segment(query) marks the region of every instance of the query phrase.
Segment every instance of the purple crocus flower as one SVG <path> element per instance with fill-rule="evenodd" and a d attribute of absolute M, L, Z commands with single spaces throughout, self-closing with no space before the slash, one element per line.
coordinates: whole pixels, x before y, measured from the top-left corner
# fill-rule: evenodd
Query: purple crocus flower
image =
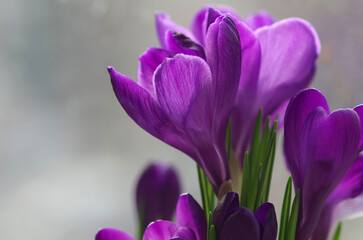
<path fill-rule="evenodd" d="M 151 223 L 144 232 L 143 240 L 157 240 L 174 239 L 197 240 L 205 240 L 207 235 L 207 225 L 206 218 L 203 211 L 199 205 L 190 194 L 184 194 L 180 196 L 177 204 L 176 213 L 176 219 L 177 223 L 161 220 Z M 95 238 L 97 240 L 135 240 L 135 239 L 122 231 L 110 228 L 100 229 Z"/>
<path fill-rule="evenodd" d="M 197 13 L 192 21 L 190 31 L 172 22 L 171 18 L 166 13 L 157 13 L 156 22 L 159 40 L 163 48 L 172 52 L 182 52 L 203 57 L 203 50 L 206 46 L 206 37 L 210 25 L 220 16 L 229 16 L 234 22 L 237 28 L 240 40 L 242 52 L 241 71 L 237 95 L 231 117 L 232 131 L 232 143 L 234 153 L 242 166 L 243 156 L 249 144 L 252 134 L 252 130 L 259 110 L 262 106 L 265 120 L 268 115 L 275 117 L 279 115 L 282 120 L 289 99 L 295 95 L 300 90 L 307 87 L 312 80 L 315 70 L 315 62 L 320 52 L 320 41 L 314 28 L 304 20 L 296 18 L 290 18 L 274 23 L 274 19 L 267 12 L 262 12 L 249 16 L 244 20 L 231 9 L 224 7 L 204 7 Z M 182 34 L 184 41 L 180 40 Z M 180 33 L 177 38 L 175 33 Z"/>
<path fill-rule="evenodd" d="M 312 80 L 315 70 L 315 63 L 320 51 L 320 42 L 314 29 L 309 23 L 304 20 L 296 18 L 290 18 L 271 24 L 272 20 L 266 17 L 266 25 L 262 27 L 257 24 L 264 24 L 263 20 L 249 23 L 257 29 L 254 31 L 243 31 L 239 27 L 243 23 L 237 24 L 240 35 L 249 35 L 249 42 L 244 42 L 244 46 L 242 46 L 242 55 L 241 78 L 234 108 L 231 115 L 232 137 L 233 150 L 238 158 L 243 162 L 243 156 L 248 147 L 252 134 L 253 127 L 259 110 L 262 106 L 263 112 L 263 120 L 265 121 L 267 116 L 275 117 L 278 115 L 283 119 L 287 101 L 302 89 L 307 87 Z M 241 36 L 241 44 L 243 39 Z"/>
<path fill-rule="evenodd" d="M 114 68 L 108 67 L 114 91 L 120 103 L 130 117 L 140 126 L 154 136 L 191 156 L 203 169 L 210 181 L 216 193 L 218 193 L 220 186 L 230 180 L 230 176 L 225 144 L 225 136 L 228 120 L 235 98 L 241 70 L 241 46 L 236 26 L 230 17 L 220 16 L 213 21 L 206 35 L 206 44 L 204 48 L 200 48 L 191 40 L 182 35 L 168 31 L 170 45 L 185 51 L 177 54 L 169 50 L 154 48 L 150 48 L 140 59 L 138 78 L 138 83 L 119 73 Z M 206 59 L 201 58 L 198 54 L 205 55 Z M 189 55 L 193 50 L 196 56 Z"/>
<path fill-rule="evenodd" d="M 360 120 L 358 114 L 352 109 L 341 109 L 330 113 L 328 105 L 323 95 L 318 91 L 314 89 L 308 89 L 302 91 L 290 101 L 286 111 L 284 123 L 285 134 L 284 135 L 284 149 L 286 160 L 292 176 L 295 188 L 300 190 L 300 205 L 296 239 L 301 240 L 309 239 L 313 233 L 328 197 L 344 178 L 357 157 L 360 138 Z"/>
<path fill-rule="evenodd" d="M 277 236 L 277 221 L 274 206 L 270 203 L 264 203 L 257 209 L 255 213 L 251 212 L 249 209 L 239 206 L 239 199 L 238 194 L 234 192 L 230 192 L 223 198 L 216 208 L 213 214 L 213 224 L 215 225 L 217 240 L 275 240 Z"/>
<path fill-rule="evenodd" d="M 140 227 L 144 230 L 149 223 L 158 219 L 171 220 L 174 214 L 175 209 L 181 190 L 178 176 L 175 169 L 173 167 L 160 163 L 154 162 L 147 167 L 141 175 L 136 188 L 136 203 L 139 219 Z"/>
<path fill-rule="evenodd" d="M 326 239 L 328 238 L 329 233 L 338 222 L 342 220 L 363 215 L 363 151 L 363 104 L 354 108 L 360 118 L 361 126 L 361 131 L 359 149 L 361 152 L 356 159 L 346 175 L 343 179 L 330 195 L 324 206 L 312 238 L 313 240 Z"/>

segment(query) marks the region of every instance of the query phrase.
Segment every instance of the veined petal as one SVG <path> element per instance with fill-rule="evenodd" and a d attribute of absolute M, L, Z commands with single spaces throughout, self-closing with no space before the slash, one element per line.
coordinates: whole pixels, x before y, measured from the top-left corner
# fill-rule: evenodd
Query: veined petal
<path fill-rule="evenodd" d="M 147 90 L 154 98 L 155 94 L 153 86 L 153 76 L 156 69 L 164 60 L 165 58 L 169 57 L 173 57 L 172 53 L 166 50 L 159 48 L 149 48 L 148 50 L 139 57 L 138 76 L 138 85 Z"/>
<path fill-rule="evenodd" d="M 335 189 L 329 197 L 328 201 L 331 202 L 338 202 L 344 199 L 354 198 L 363 193 L 363 154 L 360 154 L 353 164 L 350 168 L 348 172 L 343 179 Z"/>
<path fill-rule="evenodd" d="M 188 227 L 180 226 L 182 227 L 178 227 L 176 232 L 174 234 L 172 239 L 175 240 L 175 239 L 192 240 L 197 240 L 195 235 L 193 231 Z"/>
<path fill-rule="evenodd" d="M 135 238 L 120 230 L 111 228 L 104 228 L 100 230 L 99 231 L 95 237 L 95 240 L 136 240 Z"/>
<path fill-rule="evenodd" d="M 154 136 L 160 138 L 162 134 L 163 128 L 164 126 L 168 125 L 168 119 L 164 112 L 160 108 L 152 97 L 149 92 L 148 92 L 137 84 L 132 80 L 126 76 L 119 73 L 113 68 L 109 66 L 108 70 L 110 74 L 111 78 L 112 85 L 117 98 L 122 106 L 130 117 L 141 127 Z"/>
<path fill-rule="evenodd" d="M 154 81 L 157 99 L 162 109 L 177 126 L 182 127 L 183 129 L 187 115 L 190 119 L 196 119 L 196 128 L 206 129 L 210 129 L 212 114 L 211 106 L 212 96 L 212 79 L 210 70 L 206 62 L 199 57 L 177 54 L 174 58 L 165 60 L 155 72 Z M 200 112 L 194 112 L 195 115 L 191 116 L 189 115 L 190 109 L 193 104 L 197 104 L 204 107 L 198 109 Z M 193 101 L 199 101 L 196 103 Z"/>
<path fill-rule="evenodd" d="M 309 239 L 314 230 L 325 202 L 331 193 L 344 177 L 356 158 L 360 135 L 360 124 L 358 115 L 351 109 L 340 109 L 327 116 L 325 113 L 317 118 L 311 113 L 306 120 L 301 135 L 301 160 L 306 162 L 306 167 L 302 193 L 302 216 L 300 228 L 298 232 L 298 239 Z"/>
<path fill-rule="evenodd" d="M 303 126 L 309 114 L 316 108 L 320 108 L 327 113 L 331 112 L 324 96 L 318 91 L 314 89 L 308 89 L 302 91 L 293 98 L 291 100 L 287 108 L 284 121 L 284 149 L 285 157 L 287 161 L 287 165 L 291 172 L 294 182 L 296 188 L 302 188 L 304 175 L 299 174 L 305 172 L 305 167 L 306 163 L 300 161 L 300 138 Z"/>
<path fill-rule="evenodd" d="M 262 228 L 262 235 L 261 240 L 276 240 L 277 234 L 277 222 L 275 210 L 273 204 L 269 203 L 264 203 L 256 210 L 255 215 L 256 217 L 260 223 Z"/>
<path fill-rule="evenodd" d="M 223 162 L 219 151 L 215 147 L 212 133 L 213 111 L 213 104 L 214 98 L 212 88 L 212 77 L 209 67 L 206 62 L 198 57 L 178 54 L 172 59 L 166 59 L 160 66 L 155 73 L 154 80 L 156 95 L 159 105 L 175 125 L 184 132 L 186 141 L 195 148 L 195 159 L 203 169 L 210 180 L 216 192 L 218 188 L 224 181 L 229 180 L 229 170 L 227 161 Z"/>
<path fill-rule="evenodd" d="M 356 111 L 360 119 L 361 127 L 360 143 L 359 145 L 360 151 L 363 151 L 363 104 L 361 105 L 360 105 L 354 108 L 354 111 Z"/>
<path fill-rule="evenodd" d="M 261 11 L 261 12 L 254 14 L 248 16 L 245 20 L 246 24 L 253 30 L 257 30 L 259 28 L 272 25 L 275 21 L 275 19 L 266 11 Z"/>
<path fill-rule="evenodd" d="M 259 223 L 255 217 L 255 216 L 250 210 L 246 208 L 240 207 L 237 211 L 232 214 L 225 222 L 221 230 L 220 236 L 220 240 L 261 240 L 260 228 Z"/>
<path fill-rule="evenodd" d="M 234 103 L 238 87 L 241 70 L 241 45 L 237 29 L 235 25 L 230 17 L 219 17 L 214 23 L 210 25 L 206 38 L 206 49 L 207 61 L 212 72 L 214 97 L 214 114 L 213 133 L 220 149 L 225 149 L 225 136 L 228 119 Z M 224 159 L 226 166 L 227 164 L 226 159 Z"/>
<path fill-rule="evenodd" d="M 143 236 L 143 240 L 160 240 L 171 239 L 176 231 L 177 231 L 177 225 L 172 222 L 168 221 L 159 220 L 150 224 L 146 229 Z"/>
<path fill-rule="evenodd" d="M 156 24 L 157 32 L 160 43 L 163 48 L 167 49 L 166 36 L 167 32 L 172 31 L 180 33 L 192 39 L 194 39 L 192 34 L 186 29 L 174 23 L 171 19 L 167 14 L 163 12 L 160 12 L 156 14 Z"/>
<path fill-rule="evenodd" d="M 234 19 L 241 41 L 242 60 L 241 65 L 241 74 L 237 94 L 231 115 L 232 137 L 233 150 L 234 150 L 239 159 L 243 159 L 247 147 L 252 136 L 252 132 L 259 108 L 259 107 L 256 103 L 256 95 L 261 59 L 261 51 L 259 42 L 255 35 L 247 25 L 241 21 Z"/>
<path fill-rule="evenodd" d="M 108 70 L 110 74 L 113 88 L 117 98 L 121 105 L 129 116 L 142 128 L 152 135 L 184 152 L 193 158 L 195 158 L 195 151 L 193 146 L 190 146 L 189 142 L 185 140 L 183 133 L 176 129 L 173 124 L 148 91 L 144 89 L 128 77 L 119 73 L 113 68 L 109 66 Z"/>
<path fill-rule="evenodd" d="M 212 220 L 214 226 L 215 226 L 217 236 L 217 240 L 221 238 L 220 234 L 223 226 L 228 217 L 239 207 L 239 199 L 238 194 L 234 192 L 229 192 L 231 193 L 226 194 L 223 198 L 218 204 L 213 213 Z"/>
<path fill-rule="evenodd" d="M 190 194 L 182 194 L 179 199 L 176 210 L 176 215 L 177 225 L 187 227 L 193 230 L 197 240 L 205 240 L 207 236 L 207 227 L 206 218 L 203 211 L 199 205 Z"/>
<path fill-rule="evenodd" d="M 363 193 L 363 154 L 355 160 L 348 173 L 334 190 L 327 200 L 320 216 L 312 238 L 314 240 L 327 239 L 330 231 L 334 229 L 335 225 L 340 221 L 345 220 L 350 218 L 359 217 L 363 215 Z"/>
<path fill-rule="evenodd" d="M 315 62 L 320 51 L 320 43 L 318 40 L 316 32 L 312 26 L 304 20 L 295 18 L 291 18 L 276 23 L 270 26 L 266 26 L 258 29 L 255 33 L 260 42 L 262 51 L 262 56 L 260 73 L 258 86 L 259 106 L 262 106 L 265 114 L 268 115 L 276 109 L 281 103 L 294 96 L 300 90 L 307 87 L 311 81 L 315 71 Z"/>
<path fill-rule="evenodd" d="M 205 55 L 203 47 L 186 36 L 182 34 L 177 32 L 170 31 L 166 33 L 166 44 L 168 45 L 168 49 L 173 52 L 176 53 L 182 53 L 184 54 L 198 56 L 204 59 L 205 59 Z"/>
<path fill-rule="evenodd" d="M 241 19 L 240 18 L 236 12 L 232 9 L 228 7 L 224 6 L 207 6 L 200 9 L 194 17 L 191 23 L 191 30 L 193 34 L 202 46 L 205 46 L 205 40 L 206 34 L 210 25 L 215 22 L 215 20 L 219 17 L 223 15 L 228 16 L 228 15 L 232 16 L 237 19 Z"/>

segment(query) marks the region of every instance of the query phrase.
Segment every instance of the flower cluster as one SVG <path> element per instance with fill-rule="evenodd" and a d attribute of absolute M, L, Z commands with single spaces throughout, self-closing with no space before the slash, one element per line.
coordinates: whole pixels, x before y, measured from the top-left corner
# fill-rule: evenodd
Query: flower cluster
<path fill-rule="evenodd" d="M 227 7 L 205 7 L 198 12 L 192 20 L 190 30 L 175 24 L 166 13 L 156 13 L 156 28 L 161 47 L 151 47 L 139 57 L 137 82 L 118 72 L 112 67 L 108 68 L 116 97 L 127 114 L 141 127 L 155 137 L 187 154 L 197 163 L 203 204 L 203 208 L 188 194 L 180 195 L 180 187 L 177 176 L 173 169 L 159 164 L 152 164 L 141 177 L 137 191 L 137 203 L 140 226 L 139 239 L 149 240 L 166 239 L 189 239 L 193 240 L 224 239 L 272 240 L 277 239 L 320 240 L 327 239 L 330 231 L 338 222 L 363 208 L 352 207 L 352 201 L 359 205 L 363 198 L 363 105 L 350 109 L 341 109 L 331 113 L 323 95 L 315 89 L 305 89 L 312 81 L 321 47 L 317 33 L 307 21 L 295 17 L 276 22 L 268 13 L 263 12 L 243 18 Z M 276 144 L 276 132 L 284 127 L 284 153 L 296 193 L 291 207 L 291 179 L 287 184 L 279 229 L 273 204 L 268 202 L 268 198 Z M 135 239 L 120 230 L 106 228 L 99 231 L 95 240 Z M 176 223 L 169 221 L 176 210 Z M 219 202 L 215 204 L 216 196 Z"/>

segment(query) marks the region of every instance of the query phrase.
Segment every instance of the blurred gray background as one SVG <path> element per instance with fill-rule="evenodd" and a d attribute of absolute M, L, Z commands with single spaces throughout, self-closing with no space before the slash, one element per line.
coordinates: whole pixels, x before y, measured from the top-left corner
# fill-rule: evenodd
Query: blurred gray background
<path fill-rule="evenodd" d="M 54 239 L 92 239 L 100 227 L 117 227 L 135 236 L 136 222 L 134 207 L 134 188 L 137 177 L 151 157 L 177 165 L 183 182 L 183 190 L 192 193 L 199 200 L 199 193 L 194 162 L 185 155 L 155 139 L 132 122 L 120 107 L 112 91 L 106 66 L 111 65 L 136 80 L 138 57 L 149 46 L 158 46 L 154 25 L 154 13 L 158 10 L 167 11 L 175 21 L 187 27 L 194 13 L 209 1 L 190 0 L 186 1 L 162 0 L 155 1 L 95 0 L 0 0 L 0 228 L 1 238 L 10 240 L 31 239 L 45 240 Z M 314 85 L 324 93 L 333 109 L 341 107 L 352 107 L 363 102 L 363 66 L 363 0 L 252 0 L 240 1 L 226 0 L 212 2 L 231 6 L 243 16 L 263 9 L 269 11 L 278 19 L 294 16 L 305 18 L 316 27 L 323 45 Z M 276 161 L 271 200 L 275 202 L 278 213 L 287 176 L 280 151 Z M 361 239 L 363 219 L 344 222 L 342 239 Z"/>

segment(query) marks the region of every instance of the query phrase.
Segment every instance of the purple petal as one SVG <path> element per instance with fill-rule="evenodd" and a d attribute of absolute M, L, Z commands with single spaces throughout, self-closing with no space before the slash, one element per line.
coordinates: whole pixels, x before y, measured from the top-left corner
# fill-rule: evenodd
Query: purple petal
<path fill-rule="evenodd" d="M 207 227 L 206 218 L 203 211 L 199 205 L 190 194 L 184 194 L 180 196 L 177 206 L 176 213 L 177 225 L 190 228 L 194 233 L 197 239 L 198 240 L 205 240 L 207 235 Z"/>
<path fill-rule="evenodd" d="M 174 58 L 165 60 L 160 66 L 155 73 L 154 84 L 155 84 L 156 96 L 160 106 L 173 122 L 178 126 L 182 128 L 184 125 L 192 104 L 198 104 L 205 107 L 199 110 L 199 114 L 195 116 L 188 116 L 198 124 L 197 128 L 210 128 L 211 124 L 211 119 L 212 107 L 210 101 L 212 101 L 211 91 L 212 83 L 212 79 L 210 69 L 205 61 L 198 57 L 179 54 L 174 57 Z M 198 101 L 197 103 L 193 102 Z"/>
<path fill-rule="evenodd" d="M 215 139 L 213 135 L 212 124 L 214 120 L 214 111 L 213 107 L 214 99 L 212 88 L 213 84 L 210 69 L 206 62 L 198 57 L 178 54 L 172 59 L 166 59 L 160 66 L 155 73 L 154 82 L 157 100 L 160 106 L 175 126 L 183 131 L 185 141 L 193 146 L 197 152 L 193 157 L 201 166 L 210 180 L 217 193 L 219 186 L 230 179 L 228 163 L 225 152 L 221 153 L 224 148 L 224 140 L 223 143 L 223 148 L 216 148 Z M 228 119 L 228 115 L 223 117 Z"/>
<path fill-rule="evenodd" d="M 130 117 L 139 125 L 144 129 L 151 134 L 156 137 L 160 137 L 162 134 L 163 126 L 168 124 L 168 119 L 152 97 L 148 92 L 137 84 L 132 80 L 126 76 L 119 73 L 113 68 L 109 66 L 108 70 L 110 74 L 111 78 L 112 85 L 117 98 L 122 106 Z"/>
<path fill-rule="evenodd" d="M 99 231 L 95 237 L 95 240 L 134 240 L 136 239 L 132 237 L 126 233 L 120 230 L 111 228 L 106 228 L 99 230 Z"/>
<path fill-rule="evenodd" d="M 237 29 L 231 18 L 227 17 L 219 17 L 209 28 L 206 39 L 206 50 L 207 60 L 211 68 L 213 80 L 213 89 L 215 94 L 214 105 L 214 115 L 215 117 L 213 127 L 214 128 L 213 132 L 217 139 L 218 146 L 222 149 L 224 149 L 225 135 L 228 119 L 234 103 L 238 87 L 241 70 L 241 44 L 239 38 Z M 224 158 L 224 164 L 227 165 L 226 158 Z"/>
<path fill-rule="evenodd" d="M 197 13 L 193 19 L 191 25 L 191 30 L 193 34 L 199 42 L 200 44 L 204 46 L 205 42 L 206 34 L 210 25 L 215 22 L 215 20 L 219 17 L 223 15 L 227 15 L 232 16 L 237 19 L 241 19 L 240 18 L 237 13 L 235 13 L 233 9 L 227 7 L 221 6 L 206 6 L 208 7 L 204 7 L 199 11 Z"/>
<path fill-rule="evenodd" d="M 315 71 L 315 62 L 320 51 L 320 43 L 318 40 L 316 32 L 312 26 L 307 22 L 301 19 L 291 18 L 276 23 L 272 25 L 261 28 L 256 31 L 256 35 L 260 42 L 262 53 L 262 57 L 260 73 L 258 85 L 258 92 L 259 100 L 258 105 L 263 107 L 264 115 L 269 115 L 285 101 L 293 96 L 300 90 L 307 87 L 311 81 Z"/>
<path fill-rule="evenodd" d="M 143 172 L 138 182 L 136 193 L 136 200 L 139 216 L 144 217 L 138 221 L 142 221 L 144 230 L 149 223 L 158 219 L 170 220 L 174 214 L 176 206 L 180 193 L 180 185 L 178 176 L 175 170 L 170 166 L 159 163 L 152 163 Z"/>
<path fill-rule="evenodd" d="M 262 236 L 261 240 L 276 240 L 277 234 L 277 222 L 275 210 L 274 206 L 270 203 L 264 203 L 256 210 L 255 215 L 256 217 L 259 221 L 261 225 L 262 230 L 261 232 Z"/>
<path fill-rule="evenodd" d="M 143 240 L 160 240 L 171 239 L 176 231 L 177 231 L 177 225 L 172 222 L 168 221 L 158 221 L 151 223 L 146 229 L 143 236 Z"/>
<path fill-rule="evenodd" d="M 149 92 L 141 87 L 128 77 L 119 73 L 113 68 L 109 66 L 108 70 L 110 74 L 113 88 L 117 98 L 121 105 L 129 116 L 141 127 L 152 135 L 184 152 L 193 158 L 195 157 L 195 152 L 192 146 L 183 138 L 182 133 L 177 130 L 170 121 L 167 116 L 159 106 Z"/>
<path fill-rule="evenodd" d="M 166 35 L 166 43 L 168 47 L 169 50 L 175 53 L 182 53 L 184 54 L 198 56 L 204 59 L 205 59 L 205 55 L 203 47 L 196 43 L 186 36 L 180 33 L 176 32 L 169 31 Z"/>
<path fill-rule="evenodd" d="M 156 69 L 164 60 L 164 59 L 168 57 L 172 57 L 173 55 L 172 53 L 166 50 L 158 48 L 149 48 L 148 50 L 139 57 L 138 76 L 138 84 L 143 88 L 149 92 L 153 97 L 155 94 L 153 86 L 153 76 Z"/>
<path fill-rule="evenodd" d="M 196 237 L 194 233 L 190 228 L 182 226 L 183 227 L 178 227 L 176 232 L 174 234 L 172 239 L 179 239 L 192 240 L 196 240 Z"/>
<path fill-rule="evenodd" d="M 234 192 L 229 192 L 231 193 L 226 194 L 223 198 L 218 204 L 213 213 L 212 220 L 213 224 L 215 227 L 217 235 L 217 240 L 221 237 L 219 234 L 226 220 L 239 206 L 239 199 L 238 194 Z"/>
<path fill-rule="evenodd" d="M 166 36 L 166 34 L 170 31 L 181 33 L 194 40 L 192 34 L 186 29 L 174 23 L 171 19 L 166 13 L 160 12 L 156 14 L 156 26 L 159 39 L 160 43 L 163 48 L 167 49 Z"/>
<path fill-rule="evenodd" d="M 354 109 L 357 113 L 360 119 L 361 126 L 360 143 L 359 145 L 360 151 L 363 151 L 363 104 L 361 105 L 360 105 L 354 108 Z"/>
<path fill-rule="evenodd" d="M 269 13 L 265 11 L 261 11 L 261 12 L 254 14 L 248 16 L 245 20 L 245 21 L 249 27 L 253 30 L 257 30 L 259 28 L 272 25 L 275 21 L 275 20 Z"/>
<path fill-rule="evenodd" d="M 191 30 L 193 34 L 196 38 L 200 44 L 205 45 L 205 41 L 207 16 L 209 7 L 205 7 L 200 10 L 197 13 L 194 17 L 191 23 Z"/>
<path fill-rule="evenodd" d="M 277 125 L 277 129 L 279 130 L 283 128 L 284 120 L 285 113 L 287 109 L 287 107 L 290 101 L 290 99 L 288 99 L 279 106 L 275 111 L 270 114 L 271 119 L 273 120 L 277 119 L 278 121 Z"/>
<path fill-rule="evenodd" d="M 232 137 L 233 150 L 234 150 L 239 159 L 243 159 L 244 154 L 246 150 L 252 135 L 252 131 L 258 111 L 259 107 L 255 104 L 256 100 L 256 94 L 261 58 L 261 51 L 259 42 L 250 28 L 244 22 L 235 20 L 239 35 L 241 40 L 242 58 L 240 82 L 239 83 L 238 90 L 233 110 L 231 115 Z"/>
<path fill-rule="evenodd" d="M 237 211 L 232 214 L 225 222 L 223 226 L 219 235 L 221 240 L 261 240 L 260 233 L 260 229 L 259 224 L 255 216 L 250 210 L 246 208 L 240 207 Z"/>
<path fill-rule="evenodd" d="M 294 180 L 295 188 L 302 188 L 303 180 L 305 169 L 306 162 L 300 162 L 300 138 L 303 126 L 308 116 L 314 109 L 318 108 L 322 108 L 329 114 L 329 107 L 326 101 L 324 96 L 318 91 L 314 89 L 308 89 L 302 91 L 296 96 L 292 98 L 287 108 L 284 121 L 284 150 L 287 163 L 289 169 Z"/>
<path fill-rule="evenodd" d="M 315 111 L 310 114 L 306 120 L 301 135 L 301 142 L 300 146 L 301 160 L 306 162 L 306 166 L 304 183 L 302 191 L 302 217 L 301 226 L 298 233 L 299 239 L 308 239 L 312 234 L 322 210 L 324 204 L 328 197 L 344 177 L 356 158 L 360 135 L 360 123 L 356 112 L 350 109 L 340 109 L 327 116 L 325 111 L 320 110 L 325 114 L 319 114 L 314 115 Z"/>
<path fill-rule="evenodd" d="M 363 157 L 362 155 L 356 159 L 347 174 L 332 193 L 327 200 L 325 204 L 314 231 L 312 240 L 327 239 L 330 231 L 334 229 L 331 228 L 338 222 L 353 216 L 361 216 L 363 213 L 363 205 L 357 205 L 353 202 L 363 202 L 358 199 L 362 196 L 363 188 Z"/>
<path fill-rule="evenodd" d="M 328 201 L 331 202 L 338 202 L 342 200 L 343 199 L 354 198 L 363 193 L 363 155 L 361 154 L 354 162 L 352 166 L 350 168 L 348 172 L 343 179 L 335 189 L 329 197 Z"/>
<path fill-rule="evenodd" d="M 363 194 L 360 195 L 354 198 L 345 200 L 336 206 L 336 208 L 334 212 L 334 220 L 338 222 L 344 220 L 357 218 L 363 216 Z"/>

